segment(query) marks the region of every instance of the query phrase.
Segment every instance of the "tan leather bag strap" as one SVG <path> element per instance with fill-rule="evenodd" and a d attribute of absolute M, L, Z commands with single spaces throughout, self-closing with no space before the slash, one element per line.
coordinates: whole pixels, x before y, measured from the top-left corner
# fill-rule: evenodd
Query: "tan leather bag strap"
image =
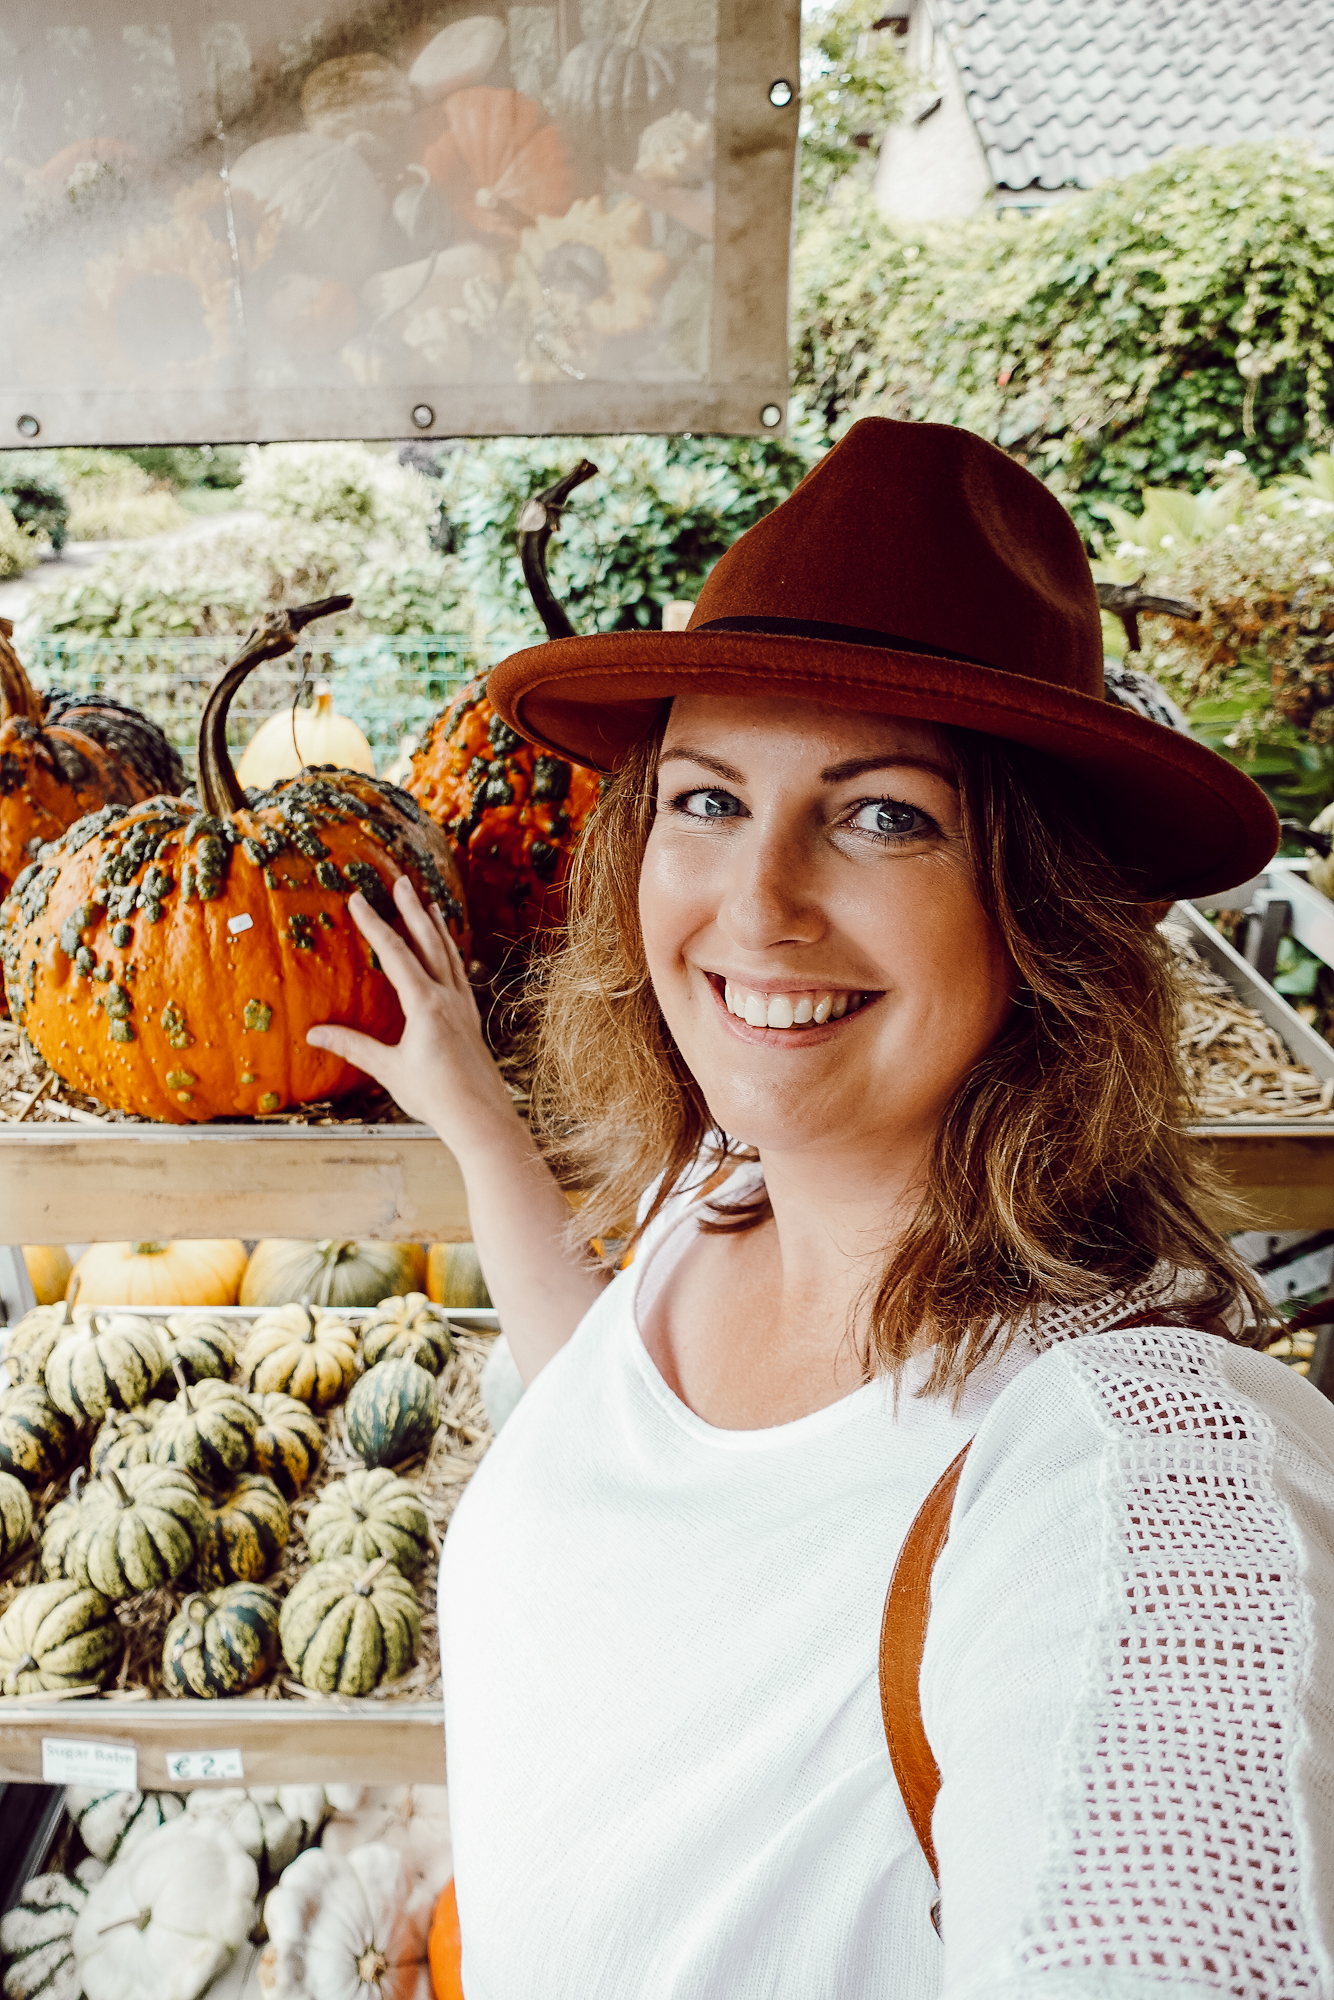
<path fill-rule="evenodd" d="M 920 1676 L 929 1616 L 933 1570 L 948 1537 L 956 1490 L 972 1441 L 961 1450 L 932 1488 L 907 1531 L 887 1593 L 881 1627 L 879 1670 L 882 1717 L 891 1762 L 909 1817 L 931 1872 L 939 1880 L 931 1824 L 941 1779 L 920 1712 Z M 1145 1326 L 1175 1325 L 1211 1333 L 1228 1331 L 1222 1322 L 1196 1322 L 1162 1308 L 1146 1310 L 1117 1323 L 1112 1332 Z"/>
<path fill-rule="evenodd" d="M 880 1641 L 879 1677 L 882 1715 L 891 1762 L 909 1817 L 933 1876 L 937 1874 L 931 1820 L 941 1780 L 921 1716 L 919 1681 L 929 1615 L 932 1573 L 947 1539 L 956 1490 L 971 1444 L 970 1440 L 936 1482 L 915 1517 L 901 1548 L 885 1602 Z"/>

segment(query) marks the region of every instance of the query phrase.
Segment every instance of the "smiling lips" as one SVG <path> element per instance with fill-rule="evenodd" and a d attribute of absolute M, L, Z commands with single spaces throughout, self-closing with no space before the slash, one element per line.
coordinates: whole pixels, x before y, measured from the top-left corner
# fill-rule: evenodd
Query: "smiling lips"
<path fill-rule="evenodd" d="M 721 990 L 728 1012 L 752 1027 L 783 1030 L 822 1025 L 859 1009 L 871 995 L 846 990 L 765 995 L 726 982 Z"/>

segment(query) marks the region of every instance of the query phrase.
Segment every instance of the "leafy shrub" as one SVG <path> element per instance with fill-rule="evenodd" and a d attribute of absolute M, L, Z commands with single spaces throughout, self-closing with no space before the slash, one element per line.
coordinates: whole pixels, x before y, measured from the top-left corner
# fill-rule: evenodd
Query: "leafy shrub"
<path fill-rule="evenodd" d="M 0 578 L 19 576 L 36 565 L 41 559 L 39 546 L 34 536 L 18 524 L 11 510 L 0 501 Z"/>
<path fill-rule="evenodd" d="M 832 188 L 852 174 L 869 183 L 873 175 L 878 141 L 885 128 L 900 115 L 913 84 L 893 27 L 877 27 L 883 18 L 880 0 L 809 0 L 803 9 L 800 192 L 803 205 L 817 205 L 827 198 Z"/>
<path fill-rule="evenodd" d="M 480 440 L 445 461 L 446 506 L 458 538 L 463 570 L 476 606 L 480 644 L 488 661 L 545 636 L 522 576 L 515 540 L 519 513 L 526 499 L 588 455 L 601 469 L 599 477 L 576 490 L 548 552 L 552 586 L 581 632 L 659 626 L 664 601 L 696 597 L 711 566 L 741 533 L 777 505 L 808 468 L 814 453 L 797 443 L 766 439 L 685 437 L 521 438 Z"/>
<path fill-rule="evenodd" d="M 408 549 L 419 542 L 425 548 L 439 509 L 439 494 L 430 480 L 389 454 L 376 452 L 360 442 L 278 444 L 246 450 L 239 495 L 242 505 L 255 507 L 270 517 L 342 525 L 372 539 L 384 539 Z"/>
<path fill-rule="evenodd" d="M 1141 652 L 1134 659 L 1180 702 L 1196 735 L 1240 764 L 1261 782 L 1284 812 L 1313 815 L 1334 795 L 1334 458 L 1316 458 L 1308 475 L 1263 492 L 1249 472 L 1235 472 L 1202 495 L 1149 493 L 1141 515 L 1107 507 L 1118 540 L 1110 563 L 1097 566 L 1122 578 L 1147 573 L 1146 588 L 1201 606 L 1198 624 L 1160 617 L 1143 620 Z"/>
<path fill-rule="evenodd" d="M 964 425 L 1015 452 L 1067 495 L 1086 533 L 1097 527 L 1094 501 L 1128 502 L 1143 485 L 1199 487 L 1224 449 L 1241 445 L 1262 481 L 1296 469 L 1300 455 L 1334 431 L 1334 180 L 1327 162 L 1291 144 L 1177 151 L 1138 174 L 1027 216 L 1008 209 L 908 232 L 878 215 L 868 193 L 813 217 L 800 236 L 794 264 L 794 383 L 808 406 L 832 430 L 867 412 Z"/>
<path fill-rule="evenodd" d="M 184 525 L 187 519 L 169 488 L 155 481 L 124 452 L 92 448 L 66 448 L 50 454 L 58 466 L 68 495 L 68 536 L 75 540 L 92 541 L 141 539 L 165 533 Z"/>
<path fill-rule="evenodd" d="M 64 483 L 55 456 L 49 452 L 20 450 L 0 452 L 0 503 L 6 506 L 17 523 L 57 551 L 63 546 L 67 530 L 68 502 Z"/>

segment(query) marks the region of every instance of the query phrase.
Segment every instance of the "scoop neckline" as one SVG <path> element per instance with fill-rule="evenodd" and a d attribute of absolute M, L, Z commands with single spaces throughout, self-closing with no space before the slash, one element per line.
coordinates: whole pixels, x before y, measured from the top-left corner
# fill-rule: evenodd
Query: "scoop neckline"
<path fill-rule="evenodd" d="M 668 1385 L 646 1347 L 640 1328 L 640 1297 L 646 1275 L 660 1254 L 694 1216 L 693 1201 L 683 1197 L 679 1213 L 671 1217 L 642 1258 L 637 1257 L 627 1273 L 631 1280 L 626 1321 L 628 1345 L 633 1361 L 651 1396 L 682 1431 L 717 1450 L 763 1451 L 839 1429 L 869 1407 L 886 1408 L 893 1389 L 887 1377 L 878 1376 L 830 1404 L 778 1425 L 739 1429 L 713 1425 L 693 1411 Z M 912 1375 L 915 1356 L 899 1386 L 900 1410 L 916 1405 Z M 757 1163 L 748 1178 L 760 1179 L 761 1171 Z"/>

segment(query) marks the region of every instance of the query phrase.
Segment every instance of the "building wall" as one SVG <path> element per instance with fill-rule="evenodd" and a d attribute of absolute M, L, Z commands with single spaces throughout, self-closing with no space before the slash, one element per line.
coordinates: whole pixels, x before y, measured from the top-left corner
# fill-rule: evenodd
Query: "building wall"
<path fill-rule="evenodd" d="M 993 181 L 980 140 L 969 115 L 959 74 L 943 37 L 937 32 L 925 0 L 915 0 L 904 51 L 910 66 L 926 80 L 916 108 L 910 107 L 904 120 L 889 129 L 882 144 L 875 182 L 875 198 L 882 213 L 908 224 L 971 214 L 993 197 Z"/>

